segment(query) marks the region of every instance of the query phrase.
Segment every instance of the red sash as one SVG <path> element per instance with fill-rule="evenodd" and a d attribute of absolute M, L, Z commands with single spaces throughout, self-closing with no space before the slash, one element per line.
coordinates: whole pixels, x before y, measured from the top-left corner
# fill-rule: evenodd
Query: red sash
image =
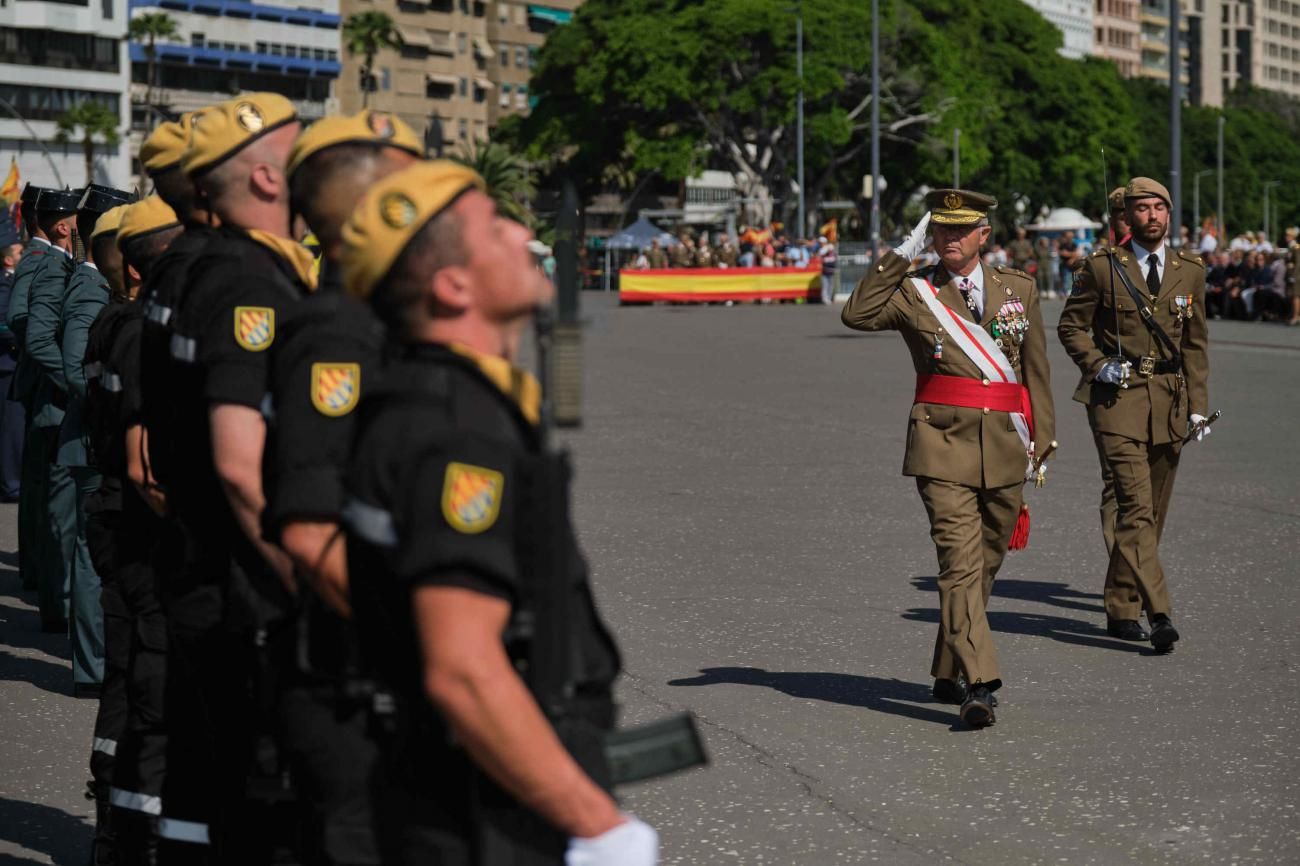
<path fill-rule="evenodd" d="M 993 382 L 986 379 L 930 374 L 918 374 L 914 402 L 1006 412 L 1019 412 L 1024 414 L 1032 439 L 1033 433 L 1033 420 L 1028 389 L 1018 383 Z"/>

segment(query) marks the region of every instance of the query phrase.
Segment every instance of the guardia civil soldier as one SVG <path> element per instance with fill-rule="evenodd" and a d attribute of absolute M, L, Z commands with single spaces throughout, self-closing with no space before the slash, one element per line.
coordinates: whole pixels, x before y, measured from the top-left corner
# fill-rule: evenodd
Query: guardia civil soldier
<path fill-rule="evenodd" d="M 1133 234 L 1126 244 L 1099 248 L 1078 268 L 1075 291 L 1065 306 L 1057 330 L 1062 343 L 1083 374 L 1074 399 L 1083 403 L 1114 485 L 1117 514 L 1104 591 L 1109 633 L 1124 640 L 1150 640 L 1156 651 L 1169 651 L 1180 637 L 1170 617 L 1171 604 L 1158 549 L 1184 439 L 1192 432 L 1197 440 L 1210 432 L 1202 423 L 1207 415 L 1208 337 L 1204 308 L 1205 266 L 1196 254 L 1167 246 L 1170 200 L 1167 188 L 1151 178 L 1135 177 L 1125 186 L 1126 218 Z M 1138 621 L 1144 611 L 1150 624 L 1149 634 Z"/>
<path fill-rule="evenodd" d="M 122 270 L 115 239 L 125 205 L 120 204 L 105 211 L 85 235 L 87 257 L 71 278 L 61 308 L 61 345 L 69 400 L 61 428 L 57 460 L 71 471 L 78 484 L 78 553 L 84 553 L 89 563 L 75 563 L 72 591 L 74 654 L 82 630 L 92 626 L 98 638 L 103 677 L 89 764 L 92 780 L 87 786 L 96 806 L 96 827 L 91 864 L 116 864 L 109 798 L 114 758 L 126 714 L 126 669 L 130 643 L 130 626 L 111 562 L 111 552 L 94 543 L 87 522 L 101 484 L 86 444 L 85 401 L 88 381 L 83 363 L 89 330 L 113 291 L 122 291 Z M 84 198 L 80 219 L 97 204 Z M 90 577 L 101 591 L 91 597 Z M 100 197 L 100 191 L 88 188 L 86 197 Z"/>
<path fill-rule="evenodd" d="M 0 502 L 15 502 L 19 499 L 23 441 L 26 430 L 25 412 L 21 403 L 12 396 L 11 389 L 18 356 L 18 344 L 7 323 L 9 303 L 12 294 L 15 272 L 21 260 L 23 249 L 17 227 L 11 220 L 0 220 Z"/>
<path fill-rule="evenodd" d="M 597 614 L 564 501 L 566 478 L 539 440 L 539 386 L 512 363 L 534 309 L 549 300 L 551 289 L 529 252 L 530 231 L 498 215 L 480 177 L 462 166 L 443 161 L 418 164 L 376 183 L 359 204 L 344 232 L 343 271 L 348 292 L 369 299 L 395 341 L 382 384 L 363 397 L 345 512 L 352 598 L 367 661 L 396 706 L 384 722 L 386 759 L 377 814 L 386 864 L 552 864 L 569 863 L 641 865 L 655 862 L 657 842 L 653 829 L 620 813 L 607 790 L 610 775 L 600 746 L 613 721 L 610 687 L 620 667 L 615 647 Z M 552 648 L 564 671 L 544 666 L 564 687 L 552 690 L 534 651 L 539 643 Z"/>
<path fill-rule="evenodd" d="M 309 650 L 289 674 L 280 698 L 285 744 L 293 761 L 295 786 L 311 811 L 310 849 L 300 855 L 309 863 L 364 864 L 381 862 L 373 837 L 369 787 L 378 756 L 369 732 L 369 702 L 354 695 L 358 671 L 349 601 L 345 547 L 338 519 L 343 505 L 343 472 L 352 437 L 354 412 L 361 395 L 379 379 L 383 329 L 366 303 L 344 294 L 338 261 L 343 226 L 357 200 L 374 182 L 422 158 L 420 137 L 400 119 L 381 112 L 363 111 L 356 115 L 324 118 L 305 129 L 294 144 L 287 167 L 293 211 L 304 218 L 322 249 L 319 290 L 288 310 L 271 351 L 267 456 L 264 471 L 267 505 L 262 522 L 268 538 L 282 546 L 293 561 L 296 574 L 315 591 L 304 597 L 297 644 Z"/>
<path fill-rule="evenodd" d="M 85 246 L 86 258 L 74 271 L 57 306 L 54 332 L 62 368 L 56 384 L 64 408 L 54 461 L 69 474 L 73 492 L 72 514 L 66 524 L 60 526 L 60 540 L 66 561 L 74 683 L 101 685 L 104 678 L 105 651 L 104 616 L 101 581 L 86 541 L 86 498 L 100 486 L 100 475 L 90 463 L 83 439 L 82 412 L 86 386 L 82 363 L 89 327 L 113 290 L 122 291 L 121 259 L 116 247 L 116 230 L 122 212 L 116 209 L 132 198 L 130 193 L 93 184 L 85 189 L 78 206 L 77 231 Z M 44 308 L 34 308 L 28 334 L 35 334 Z M 110 608 L 120 617 L 119 597 L 110 592 Z M 100 777 L 107 791 L 107 773 Z M 110 702 L 117 703 L 121 694 L 113 696 Z M 114 216 L 101 221 L 110 212 Z"/>
<path fill-rule="evenodd" d="M 20 491 L 18 525 L 20 580 L 24 590 L 38 590 L 40 571 L 51 562 L 42 552 L 52 541 L 47 517 L 48 483 L 45 460 L 48 456 L 35 438 L 40 435 L 31 418 L 31 401 L 36 386 L 37 369 L 25 351 L 26 326 L 29 314 L 30 286 L 38 266 L 54 248 L 39 225 L 36 204 L 44 189 L 28 183 L 21 194 L 21 213 L 28 239 L 19 262 L 15 268 L 6 319 L 18 357 L 8 395 L 23 406 L 24 441 L 20 471 Z M 64 626 L 59 618 L 47 623 L 43 617 L 41 626 L 51 631 L 62 631 Z"/>
<path fill-rule="evenodd" d="M 989 595 L 1022 511 L 1022 485 L 1035 470 L 1035 458 L 1054 438 L 1054 415 L 1045 342 L 1034 281 L 1021 270 L 981 265 L 980 249 L 990 235 L 987 212 L 997 204 L 992 197 L 964 190 L 940 189 L 926 195 L 930 210 L 902 246 L 892 251 L 859 283 L 841 315 L 850 328 L 869 331 L 900 330 L 911 354 L 917 376 L 915 401 L 910 413 L 903 474 L 913 476 L 928 513 L 939 562 L 940 621 L 931 671 L 935 698 L 961 704 L 961 719 L 980 728 L 995 722 L 993 693 L 1002 685 L 1002 674 L 985 613 Z M 924 249 L 927 226 L 933 229 L 938 267 L 908 274 L 909 263 Z"/>
<path fill-rule="evenodd" d="M 244 94 L 193 117 L 189 143 L 180 165 L 222 224 L 189 269 L 190 280 L 168 322 L 172 380 L 179 390 L 164 396 L 174 407 L 175 426 L 159 441 L 149 429 L 151 460 L 165 448 L 167 473 L 159 477 L 185 542 L 179 568 L 159 576 L 169 628 L 167 699 L 168 755 L 159 829 L 164 852 L 186 862 L 259 863 L 270 858 L 275 820 L 267 805 L 286 794 L 272 737 L 273 689 L 271 648 L 280 647 L 294 589 L 289 559 L 261 536 L 263 442 L 266 430 L 260 407 L 267 390 L 267 359 L 283 312 L 313 286 L 311 254 L 291 238 L 286 161 L 300 126 L 291 102 L 275 93 Z M 197 692 L 182 700 L 186 687 Z"/>
<path fill-rule="evenodd" d="M 64 291 L 74 268 L 72 245 L 80 191 L 43 191 L 36 203 L 37 220 L 51 247 L 38 259 L 30 277 L 24 347 L 30 365 L 32 383 L 28 398 L 29 420 L 34 432 L 28 443 L 29 459 L 40 466 L 43 485 L 31 501 L 33 507 L 43 506 L 42 514 L 33 518 L 42 521 L 45 541 L 37 545 L 41 563 L 38 584 L 40 616 L 44 631 L 66 631 L 76 516 L 75 482 L 69 470 L 55 461 L 59 428 L 63 420 L 66 386 L 58 340 L 59 312 Z M 74 694 L 97 698 L 100 672 L 83 668 L 74 671 Z"/>

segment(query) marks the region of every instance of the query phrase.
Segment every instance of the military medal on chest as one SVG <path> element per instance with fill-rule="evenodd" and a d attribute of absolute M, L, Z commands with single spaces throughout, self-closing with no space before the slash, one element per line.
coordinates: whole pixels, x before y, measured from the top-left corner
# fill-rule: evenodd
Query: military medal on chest
<path fill-rule="evenodd" d="M 932 358 L 935 362 L 941 360 L 943 356 L 943 350 L 944 332 L 942 328 L 939 328 L 936 334 L 934 344 Z"/>
<path fill-rule="evenodd" d="M 1178 295 L 1174 297 L 1175 307 L 1177 315 L 1182 319 L 1189 320 L 1193 314 L 1193 295 Z"/>
<path fill-rule="evenodd" d="M 1028 328 L 1028 321 L 1023 304 L 1018 298 L 1014 298 L 1003 304 L 990 326 L 991 333 L 995 339 L 995 344 L 1006 353 L 1008 360 L 1013 366 L 1019 363 L 1020 345 L 1024 342 Z"/>

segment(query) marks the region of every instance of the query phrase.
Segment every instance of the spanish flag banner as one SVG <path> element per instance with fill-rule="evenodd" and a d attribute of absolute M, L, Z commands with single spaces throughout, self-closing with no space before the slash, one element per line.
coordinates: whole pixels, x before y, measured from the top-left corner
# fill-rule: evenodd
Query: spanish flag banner
<path fill-rule="evenodd" d="M 11 157 L 11 166 L 2 186 L 0 186 L 0 197 L 6 207 L 11 207 L 19 202 L 21 191 L 21 182 L 20 173 L 16 161 L 16 157 Z"/>

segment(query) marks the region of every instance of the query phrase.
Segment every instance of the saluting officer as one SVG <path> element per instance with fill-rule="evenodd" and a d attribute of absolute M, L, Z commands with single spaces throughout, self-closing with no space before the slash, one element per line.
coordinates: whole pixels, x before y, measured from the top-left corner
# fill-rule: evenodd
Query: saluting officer
<path fill-rule="evenodd" d="M 407 124 L 390 114 L 365 110 L 356 115 L 323 118 L 304 130 L 293 145 L 287 169 L 293 212 L 303 217 L 322 248 L 319 290 L 289 309 L 271 351 L 267 455 L 264 471 L 267 504 L 263 524 L 267 538 L 280 544 L 293 560 L 296 574 L 315 591 L 304 598 L 299 645 L 309 647 L 307 670 L 295 670 L 281 697 L 281 717 L 297 788 L 315 818 L 308 830 L 316 849 L 307 855 L 308 863 L 365 864 L 381 862 L 373 836 L 369 786 L 377 760 L 377 748 L 368 734 L 368 706 L 356 698 L 344 699 L 344 679 L 358 675 L 348 590 L 345 545 L 338 519 L 344 502 L 343 475 L 352 438 L 354 413 L 360 396 L 379 379 L 383 329 L 367 304 L 345 294 L 338 262 L 342 229 L 357 200 L 374 182 L 422 158 L 422 140 Z"/>
<path fill-rule="evenodd" d="M 222 223 L 188 271 L 191 279 L 169 321 L 172 376 L 179 390 L 158 398 L 172 401 L 177 426 L 156 442 L 150 429 L 150 456 L 167 451 L 166 500 L 184 535 L 184 559 L 176 572 L 160 575 L 171 639 L 168 657 L 168 753 L 160 829 L 164 846 L 189 846 L 181 857 L 210 858 L 220 862 L 257 863 L 269 857 L 270 832 L 265 804 L 281 775 L 270 741 L 271 707 L 258 699 L 272 695 L 267 654 L 282 636 L 294 588 L 288 557 L 261 537 L 263 498 L 261 474 L 265 425 L 260 408 L 267 389 L 267 361 L 281 313 L 313 286 L 311 253 L 291 239 L 288 185 L 283 168 L 300 127 L 292 103 L 276 93 L 245 94 L 206 110 L 191 120 L 190 140 L 180 165 Z M 173 692 L 187 685 L 198 690 L 177 715 Z"/>
<path fill-rule="evenodd" d="M 80 190 L 43 191 L 36 202 L 37 220 L 50 246 L 37 260 L 30 277 L 24 346 L 31 374 L 28 409 L 33 434 L 28 443 L 30 459 L 40 465 L 42 482 L 30 504 L 42 512 L 36 519 L 43 521 L 44 541 L 37 549 L 41 562 L 38 586 L 40 615 L 43 631 L 66 632 L 76 516 L 75 483 L 68 468 L 56 463 L 58 432 L 64 416 L 65 388 L 62 359 L 58 343 L 59 312 L 66 285 L 75 268 L 72 247 Z M 97 673 L 77 669 L 74 673 L 74 693 L 97 698 L 99 681 Z"/>
<path fill-rule="evenodd" d="M 1129 641 L 1150 641 L 1157 651 L 1169 651 L 1180 637 L 1170 618 L 1171 604 L 1157 547 L 1167 514 L 1183 441 L 1191 432 L 1197 440 L 1210 433 L 1203 424 L 1207 412 L 1208 338 L 1204 307 L 1205 267 L 1197 254 L 1166 246 L 1170 219 L 1170 195 L 1164 186 L 1151 178 L 1135 177 L 1125 186 L 1126 218 L 1133 234 L 1127 243 L 1099 248 L 1078 267 L 1074 292 L 1065 305 L 1057 330 L 1062 343 L 1084 375 L 1073 398 L 1087 407 L 1088 419 L 1114 483 L 1117 514 L 1104 592 L 1109 634 Z M 1138 623 L 1144 610 L 1150 623 L 1150 633 Z"/>
<path fill-rule="evenodd" d="M 610 687 L 620 668 L 615 646 L 596 613 L 584 565 L 567 513 L 565 476 L 539 440 L 539 383 L 512 363 L 534 310 L 549 301 L 552 289 L 529 252 L 530 231 L 498 214 L 481 178 L 461 165 L 442 161 L 416 164 L 373 185 L 345 228 L 342 262 L 347 291 L 370 301 L 395 341 L 382 383 L 363 398 L 345 508 L 352 598 L 367 661 L 395 699 L 377 815 L 386 864 L 551 864 L 570 863 L 648 866 L 656 859 L 657 839 L 651 828 L 621 813 L 607 790 L 610 776 L 601 745 L 614 720 Z M 549 673 L 564 684 L 557 693 L 538 685 Z M 538 662 L 542 658 L 561 662 L 563 673 Z M 541 644 L 558 651 L 540 656 Z"/>
<path fill-rule="evenodd" d="M 1044 335 L 1033 278 L 1019 270 L 981 265 L 980 250 L 990 234 L 987 215 L 997 202 L 986 194 L 943 188 L 926 195 L 930 210 L 902 246 L 883 256 L 877 267 L 860 282 L 841 314 L 845 325 L 862 331 L 900 330 L 909 349 L 917 375 L 915 401 L 910 414 L 903 474 L 913 476 L 928 513 L 939 562 L 940 621 L 931 671 L 936 699 L 961 704 L 961 719 L 975 728 L 994 723 L 995 692 L 1003 681 L 986 614 L 987 601 L 1022 511 L 1022 485 L 1034 472 L 1034 457 L 1054 438 L 1054 416 Z M 909 275 L 910 262 L 924 250 L 927 226 L 932 228 L 941 265 Z"/>

